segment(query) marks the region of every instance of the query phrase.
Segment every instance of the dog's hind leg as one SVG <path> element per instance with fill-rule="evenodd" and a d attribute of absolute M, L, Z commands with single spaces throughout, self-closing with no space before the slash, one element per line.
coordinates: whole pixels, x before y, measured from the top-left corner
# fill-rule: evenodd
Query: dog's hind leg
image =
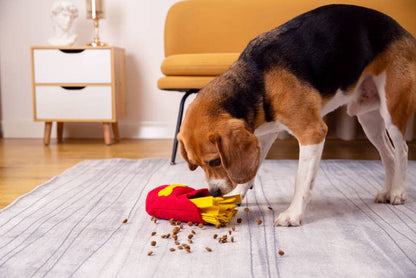
<path fill-rule="evenodd" d="M 358 119 L 367 137 L 371 143 L 375 146 L 379 153 L 385 170 L 385 182 L 383 190 L 378 194 L 376 198 L 376 202 L 386 202 L 393 183 L 394 172 L 395 158 L 395 151 L 387 133 L 387 130 L 385 126 L 384 121 L 380 114 L 378 109 L 367 113 L 358 115 Z"/>
<path fill-rule="evenodd" d="M 389 137 L 393 146 L 394 154 L 393 164 L 390 164 L 391 169 L 386 169 L 386 182 L 388 182 L 387 177 L 388 171 L 393 171 L 391 186 L 386 185 L 376 196 L 375 202 L 379 202 L 384 203 L 388 202 L 395 205 L 404 203 L 407 198 L 408 183 L 407 182 L 407 171 L 408 149 L 405 139 L 405 135 L 407 124 L 414 111 L 416 103 L 416 81 L 414 77 L 403 78 L 403 74 L 394 74 L 394 70 L 387 71 L 387 79 L 385 88 L 379 88 L 381 103 L 381 107 L 380 112 L 383 118 Z"/>

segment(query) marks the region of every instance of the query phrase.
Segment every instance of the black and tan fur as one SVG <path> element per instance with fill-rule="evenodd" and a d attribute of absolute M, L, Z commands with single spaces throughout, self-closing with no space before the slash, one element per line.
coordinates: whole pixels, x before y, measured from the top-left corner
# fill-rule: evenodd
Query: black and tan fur
<path fill-rule="evenodd" d="M 357 116 L 369 139 L 379 151 L 386 171 L 386 186 L 377 194 L 376 201 L 400 204 L 406 200 L 407 178 L 398 177 L 406 174 L 407 148 L 404 138 L 407 124 L 416 107 L 416 40 L 391 17 L 370 9 L 347 5 L 328 5 L 298 16 L 285 24 L 252 40 L 236 62 L 224 73 L 202 89 L 188 110 L 178 138 L 181 144 L 182 155 L 192 170 L 200 165 L 205 171 L 211 194 L 215 195 L 226 194 L 232 190 L 243 195 L 252 184 L 258 168 L 278 133 L 285 129 L 296 137 L 300 145 L 300 160 L 294 198 L 290 207 L 277 218 L 275 225 L 297 225 L 301 223 L 306 205 L 309 200 L 328 127 L 321 117 L 342 105 L 347 105 L 349 114 Z"/>

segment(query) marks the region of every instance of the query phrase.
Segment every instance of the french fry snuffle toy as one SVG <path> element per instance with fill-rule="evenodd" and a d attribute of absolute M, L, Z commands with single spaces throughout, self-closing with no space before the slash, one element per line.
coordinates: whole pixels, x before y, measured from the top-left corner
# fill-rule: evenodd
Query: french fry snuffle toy
<path fill-rule="evenodd" d="M 146 201 L 146 210 L 149 215 L 159 218 L 166 219 L 173 219 L 177 221 L 200 223 L 204 224 L 209 223 L 218 226 L 224 226 L 228 224 L 237 213 L 237 204 L 241 202 L 240 195 L 221 197 L 214 197 L 209 195 L 208 189 L 200 189 L 196 190 L 185 185 L 176 184 L 159 186 L 148 193 Z"/>

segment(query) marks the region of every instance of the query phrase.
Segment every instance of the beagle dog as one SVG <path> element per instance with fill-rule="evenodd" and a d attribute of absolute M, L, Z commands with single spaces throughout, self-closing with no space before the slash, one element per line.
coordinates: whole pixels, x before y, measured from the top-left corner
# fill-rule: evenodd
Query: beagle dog
<path fill-rule="evenodd" d="M 188 162 L 190 170 L 195 170 L 199 165 L 204 170 L 211 194 L 215 196 L 225 194 L 240 194 L 242 198 L 253 183 L 257 171 L 280 131 L 288 131 L 298 140 L 300 147 L 299 162 L 293 199 L 287 210 L 281 213 L 275 221 L 275 226 L 299 226 L 302 222 L 306 207 L 310 199 L 327 132 L 327 126 L 321 117 L 343 105 L 347 105 L 348 115 L 357 117 L 366 135 L 379 152 L 385 169 L 385 187 L 374 197 L 377 203 L 404 204 L 407 192 L 407 147 L 404 137 L 408 121 L 416 107 L 416 39 L 390 17 L 371 9 L 349 5 L 327 5 L 303 14 L 272 30 L 258 36 L 251 41 L 238 59 L 228 70 L 201 89 L 194 101 L 189 106 L 178 136 L 183 158 Z"/>

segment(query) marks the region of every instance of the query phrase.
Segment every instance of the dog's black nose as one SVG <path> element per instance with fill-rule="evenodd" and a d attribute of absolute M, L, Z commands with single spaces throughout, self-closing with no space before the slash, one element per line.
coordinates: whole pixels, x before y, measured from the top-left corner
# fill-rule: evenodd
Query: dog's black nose
<path fill-rule="evenodd" d="M 209 192 L 211 196 L 217 197 L 222 195 L 222 193 L 220 189 L 219 188 L 215 188 L 213 189 L 209 189 Z"/>

